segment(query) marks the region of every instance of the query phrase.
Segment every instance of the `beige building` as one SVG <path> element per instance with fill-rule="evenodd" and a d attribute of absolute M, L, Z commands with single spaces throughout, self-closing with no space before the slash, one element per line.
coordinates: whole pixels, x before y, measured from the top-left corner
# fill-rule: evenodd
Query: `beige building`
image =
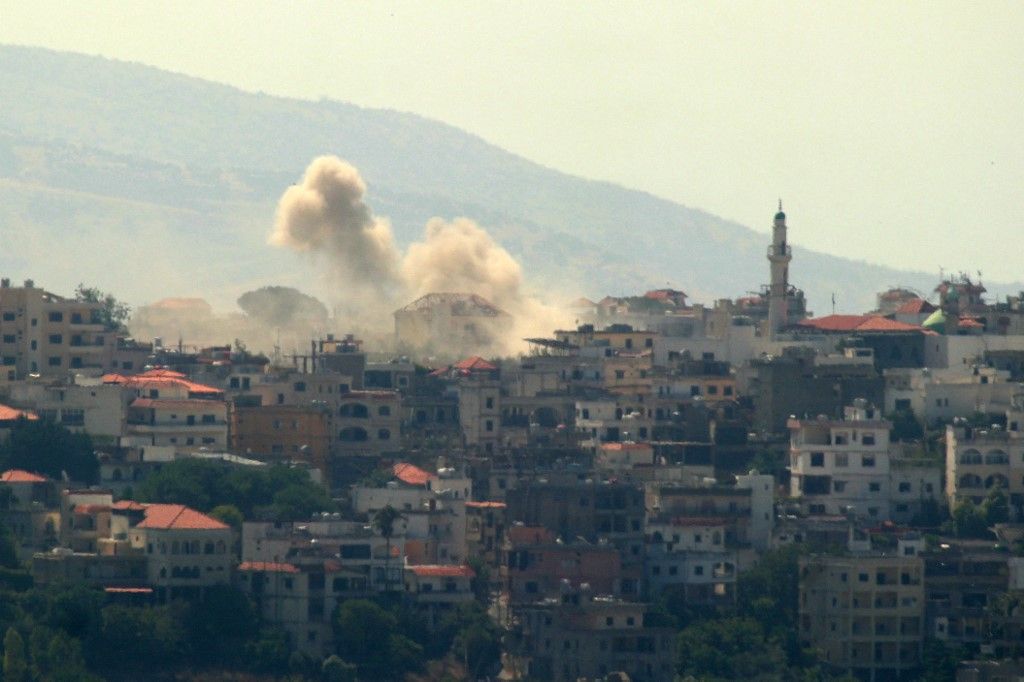
<path fill-rule="evenodd" d="M 158 601 L 182 597 L 199 599 L 210 586 L 230 583 L 234 558 L 231 552 L 232 532 L 229 526 L 211 517 L 182 505 L 170 504 L 141 504 L 142 521 L 117 530 L 127 534 L 131 546 L 145 554 L 148 560 L 148 583 L 153 587 Z"/>
<path fill-rule="evenodd" d="M 126 444 L 137 445 L 173 446 L 177 451 L 191 451 L 204 447 L 211 450 L 227 450 L 227 409 L 225 401 L 188 398 L 181 399 L 138 398 L 129 405 L 126 429 Z"/>
<path fill-rule="evenodd" d="M 93 438 L 112 442 L 124 434 L 127 407 L 134 396 L 134 392 L 121 385 L 101 384 L 94 380 L 83 380 L 89 383 L 71 383 L 50 379 L 13 382 L 9 387 L 10 401 L 18 406 L 30 408 L 43 418 L 53 421 L 74 432 L 86 432 Z"/>
<path fill-rule="evenodd" d="M 467 293 L 430 293 L 394 312 L 396 339 L 399 344 L 415 348 L 429 349 L 449 355 L 500 348 L 511 331 L 513 320 L 512 316 L 498 308 L 481 296 Z"/>
<path fill-rule="evenodd" d="M 31 280 L 26 280 L 23 287 L 12 287 L 9 278 L 0 280 L 0 373 L 4 380 L 24 379 L 33 374 L 48 376 L 65 376 L 70 371 L 100 373 L 110 364 L 116 342 L 116 330 L 109 329 L 101 322 L 100 313 L 103 305 L 65 298 L 36 287 Z"/>
<path fill-rule="evenodd" d="M 1015 396 L 1011 409 L 1007 411 L 1006 427 L 996 426 L 985 428 L 972 427 L 962 420 L 946 427 L 946 495 L 951 508 L 968 499 L 979 505 L 993 488 L 1000 488 L 1010 497 L 1011 512 L 1024 504 L 1024 396 Z"/>
<path fill-rule="evenodd" d="M 829 556 L 811 556 L 800 559 L 799 616 L 799 633 L 801 644 L 814 649 L 822 663 L 832 670 L 870 680 L 894 678 L 921 665 L 925 614 L 924 569 L 922 559 L 902 544 L 896 555 L 858 554 L 843 557 Z"/>

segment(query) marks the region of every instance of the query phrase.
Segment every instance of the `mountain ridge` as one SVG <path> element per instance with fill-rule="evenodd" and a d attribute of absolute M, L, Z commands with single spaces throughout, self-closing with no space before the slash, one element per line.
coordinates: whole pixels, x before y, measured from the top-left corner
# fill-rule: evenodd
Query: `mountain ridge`
<path fill-rule="evenodd" d="M 119 60 L 23 47 L 0 46 L 0 98 L 13 104 L 0 109 L 0 179 L 29 181 L 56 191 L 50 210 L 25 203 L 30 189 L 9 184 L 0 189 L 0 229 L 18 237 L 17 257 L 37 269 L 29 275 L 55 289 L 67 285 L 60 275 L 46 271 L 83 267 L 81 279 L 99 283 L 138 303 L 163 296 L 194 293 L 226 306 L 241 292 L 230 274 L 248 268 L 244 280 L 324 290 L 308 261 L 265 245 L 277 199 L 315 156 L 335 153 L 357 166 L 368 183 L 367 200 L 378 215 L 389 217 L 400 245 L 417 239 L 429 217 L 470 217 L 486 227 L 523 265 L 528 284 L 535 289 L 593 296 L 628 293 L 668 282 L 705 302 L 755 289 L 767 278 L 767 234 L 652 194 L 603 181 L 569 176 L 488 143 L 481 137 L 415 114 L 328 100 L 301 100 L 246 91 L 227 85 Z M 813 309 L 828 305 L 833 291 L 846 310 L 870 309 L 875 291 L 898 283 L 928 292 L 938 279 L 932 275 L 859 262 L 796 247 L 791 280 L 806 291 Z M 55 253 L 51 247 L 68 227 L 142 234 L 129 246 L 132 253 L 192 252 L 177 281 L 154 282 L 128 258 L 121 259 L 130 270 L 120 275 L 105 267 L 86 267 L 76 254 Z M 100 201 L 118 196 L 144 198 L 137 212 Z M 166 213 L 185 204 L 195 208 L 197 227 Z M 116 251 L 118 244 L 95 232 L 96 242 Z M 61 194 L 89 188 L 95 197 Z M 194 249 L 197 236 L 209 240 L 203 250 Z M 799 219 L 790 230 L 799 241 Z M 767 225 L 775 207 L 765 207 Z M 201 282 L 205 290 L 183 289 Z"/>

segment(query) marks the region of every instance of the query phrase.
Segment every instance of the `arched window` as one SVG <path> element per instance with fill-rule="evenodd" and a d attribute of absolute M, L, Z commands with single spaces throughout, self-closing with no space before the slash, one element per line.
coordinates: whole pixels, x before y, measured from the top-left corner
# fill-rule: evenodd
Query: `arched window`
<path fill-rule="evenodd" d="M 1008 487 L 1008 481 L 1006 477 L 1000 474 L 994 474 L 989 476 L 985 480 L 985 488 L 1002 488 L 1004 489 Z"/>
<path fill-rule="evenodd" d="M 983 460 L 980 452 L 974 449 L 970 449 L 963 452 L 960 458 L 960 464 L 981 464 Z"/>
<path fill-rule="evenodd" d="M 339 431 L 339 440 L 342 442 L 365 442 L 368 438 L 368 434 L 365 429 L 357 427 L 349 427 Z"/>
<path fill-rule="evenodd" d="M 958 488 L 982 488 L 982 480 L 979 475 L 971 474 L 966 474 L 960 477 Z"/>
<path fill-rule="evenodd" d="M 985 464 L 1009 464 L 1009 459 L 1007 453 L 1001 450 L 993 450 L 985 454 Z"/>
<path fill-rule="evenodd" d="M 339 410 L 339 416 L 349 418 L 369 418 L 369 410 L 366 405 L 359 403 L 349 403 L 341 406 Z"/>

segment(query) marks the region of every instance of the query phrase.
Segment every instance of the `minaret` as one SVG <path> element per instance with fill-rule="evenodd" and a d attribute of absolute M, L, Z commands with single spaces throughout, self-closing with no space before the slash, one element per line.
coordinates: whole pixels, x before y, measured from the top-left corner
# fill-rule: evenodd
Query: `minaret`
<path fill-rule="evenodd" d="M 780 198 L 778 211 L 774 216 L 772 244 L 768 248 L 767 256 L 770 264 L 770 276 L 768 324 L 770 336 L 774 336 L 788 324 L 788 266 L 792 258 L 791 249 L 787 243 L 787 235 L 786 216 L 782 209 L 782 203 Z"/>

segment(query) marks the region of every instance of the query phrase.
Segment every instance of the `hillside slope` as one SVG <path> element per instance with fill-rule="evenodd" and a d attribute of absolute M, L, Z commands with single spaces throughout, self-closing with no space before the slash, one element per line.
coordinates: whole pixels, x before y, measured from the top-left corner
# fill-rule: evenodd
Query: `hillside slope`
<path fill-rule="evenodd" d="M 0 46 L 0 183 L 0 268 L 13 277 L 32 277 L 54 289 L 66 290 L 82 279 L 114 290 L 136 303 L 167 295 L 201 295 L 222 306 L 253 284 L 288 283 L 319 293 L 322 285 L 307 260 L 265 246 L 277 198 L 317 154 L 337 154 L 358 167 L 369 185 L 369 201 L 378 214 L 390 217 L 400 244 L 415 239 L 429 217 L 467 216 L 486 226 L 522 263 L 530 286 L 555 296 L 619 294 L 669 283 L 702 300 L 754 290 L 767 278 L 766 234 L 638 191 L 558 173 L 500 149 L 456 128 L 409 114 L 363 108 L 333 101 L 308 102 L 256 94 L 135 64 L 32 48 Z M 791 279 L 807 291 L 813 308 L 825 313 L 834 292 L 842 310 L 870 308 L 875 291 L 897 283 L 927 291 L 934 285 L 935 275 L 899 271 L 796 248 Z M 800 243 L 799 212 L 790 210 L 791 240 Z M 775 207 L 765 206 L 765 229 Z"/>

